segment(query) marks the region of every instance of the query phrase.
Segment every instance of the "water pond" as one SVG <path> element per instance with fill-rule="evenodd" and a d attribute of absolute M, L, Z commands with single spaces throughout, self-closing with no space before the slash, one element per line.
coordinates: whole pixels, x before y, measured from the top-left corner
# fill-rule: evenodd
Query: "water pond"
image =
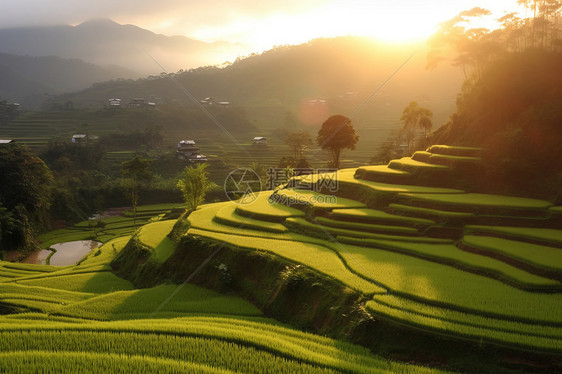
<path fill-rule="evenodd" d="M 102 243 L 92 240 L 83 240 L 79 241 L 75 241 L 55 244 L 50 247 L 57 251 L 50 257 L 49 265 L 60 266 L 73 265 L 81 259 L 93 249 L 99 247 Z M 33 253 L 22 262 L 26 263 L 41 264 L 46 264 L 47 257 L 53 252 L 50 250 L 44 249 Z"/>

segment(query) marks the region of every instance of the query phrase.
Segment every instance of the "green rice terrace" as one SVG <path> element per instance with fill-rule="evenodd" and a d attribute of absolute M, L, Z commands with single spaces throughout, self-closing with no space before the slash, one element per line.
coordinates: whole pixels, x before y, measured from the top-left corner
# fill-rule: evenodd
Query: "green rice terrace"
<path fill-rule="evenodd" d="M 332 173 L 296 177 L 274 191 L 262 191 L 249 200 L 206 204 L 187 215 L 179 204 L 141 207 L 137 223 L 128 215 L 102 219 L 97 226 L 88 221 L 67 229 L 51 232 L 42 237 L 44 247 L 71 240 L 92 239 L 104 243 L 73 265 L 53 266 L 0 261 L 0 372 L 91 372 L 116 371 L 286 373 L 332 373 L 535 372 L 548 373 L 562 371 L 562 208 L 544 200 L 487 194 L 474 188 L 469 176 L 480 169 L 480 149 L 464 147 L 432 146 L 426 151 L 382 165 L 345 169 Z"/>

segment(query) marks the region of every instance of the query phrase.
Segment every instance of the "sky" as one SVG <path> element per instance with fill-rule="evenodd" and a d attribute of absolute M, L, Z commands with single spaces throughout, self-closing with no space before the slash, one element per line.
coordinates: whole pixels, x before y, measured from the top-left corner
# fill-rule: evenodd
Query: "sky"
<path fill-rule="evenodd" d="M 319 37 L 330 37 L 342 35 L 357 35 L 370 36 L 386 42 L 397 43 L 423 40 L 435 31 L 439 23 L 448 20 L 460 12 L 478 6 L 488 9 L 494 13 L 490 19 L 502 17 L 507 12 L 518 10 L 515 0 L 291 0 L 144 0 L 2 0 L 2 10 L 0 14 L 0 28 L 70 24 L 75 25 L 88 20 L 104 18 L 123 24 L 131 24 L 165 35 L 181 35 L 209 42 L 226 41 L 246 45 L 249 52 L 260 52 L 277 45 L 298 44 Z M 484 26 L 493 27 L 493 23 L 485 23 Z"/>

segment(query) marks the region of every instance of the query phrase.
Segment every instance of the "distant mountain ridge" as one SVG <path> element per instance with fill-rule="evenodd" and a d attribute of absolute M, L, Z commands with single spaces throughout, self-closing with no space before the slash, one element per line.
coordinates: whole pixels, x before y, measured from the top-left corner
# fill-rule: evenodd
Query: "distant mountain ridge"
<path fill-rule="evenodd" d="M 240 45 L 228 43 L 209 43 L 192 39 L 182 36 L 166 36 L 132 25 L 122 25 L 107 19 L 100 19 L 85 22 L 76 26 L 64 25 L 58 26 L 0 29 L 0 53 L 35 56 L 54 56 L 65 58 L 81 59 L 88 62 L 100 65 L 119 65 L 138 72 L 142 75 L 159 74 L 163 70 L 174 71 L 206 65 L 218 64 L 226 61 L 226 56 L 238 55 L 243 52 Z"/>
<path fill-rule="evenodd" d="M 20 103 L 26 106 L 36 106 L 45 100 L 47 95 L 54 95 L 86 88 L 97 82 L 120 78 L 131 78 L 138 77 L 138 73 L 118 66 L 112 66 L 102 67 L 76 59 L 67 59 L 51 56 L 42 57 L 22 56 L 0 53 L 0 99 Z"/>

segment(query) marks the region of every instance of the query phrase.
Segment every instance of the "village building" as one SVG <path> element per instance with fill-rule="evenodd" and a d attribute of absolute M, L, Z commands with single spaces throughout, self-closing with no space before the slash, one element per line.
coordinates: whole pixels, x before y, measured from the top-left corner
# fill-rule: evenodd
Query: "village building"
<path fill-rule="evenodd" d="M 253 145 L 262 146 L 267 146 L 267 138 L 265 137 L 254 137 L 253 140 Z"/>
<path fill-rule="evenodd" d="M 201 163 L 209 161 L 206 156 L 199 153 L 199 149 L 196 145 L 195 140 L 181 140 L 177 145 L 176 153 L 178 158 L 183 159 L 191 163 Z"/>
<path fill-rule="evenodd" d="M 88 138 L 89 137 L 85 134 L 74 134 L 71 139 L 72 143 L 83 143 L 87 142 Z"/>
<path fill-rule="evenodd" d="M 109 102 L 109 106 L 115 108 L 121 107 L 121 99 L 115 98 L 111 98 L 107 101 Z"/>

